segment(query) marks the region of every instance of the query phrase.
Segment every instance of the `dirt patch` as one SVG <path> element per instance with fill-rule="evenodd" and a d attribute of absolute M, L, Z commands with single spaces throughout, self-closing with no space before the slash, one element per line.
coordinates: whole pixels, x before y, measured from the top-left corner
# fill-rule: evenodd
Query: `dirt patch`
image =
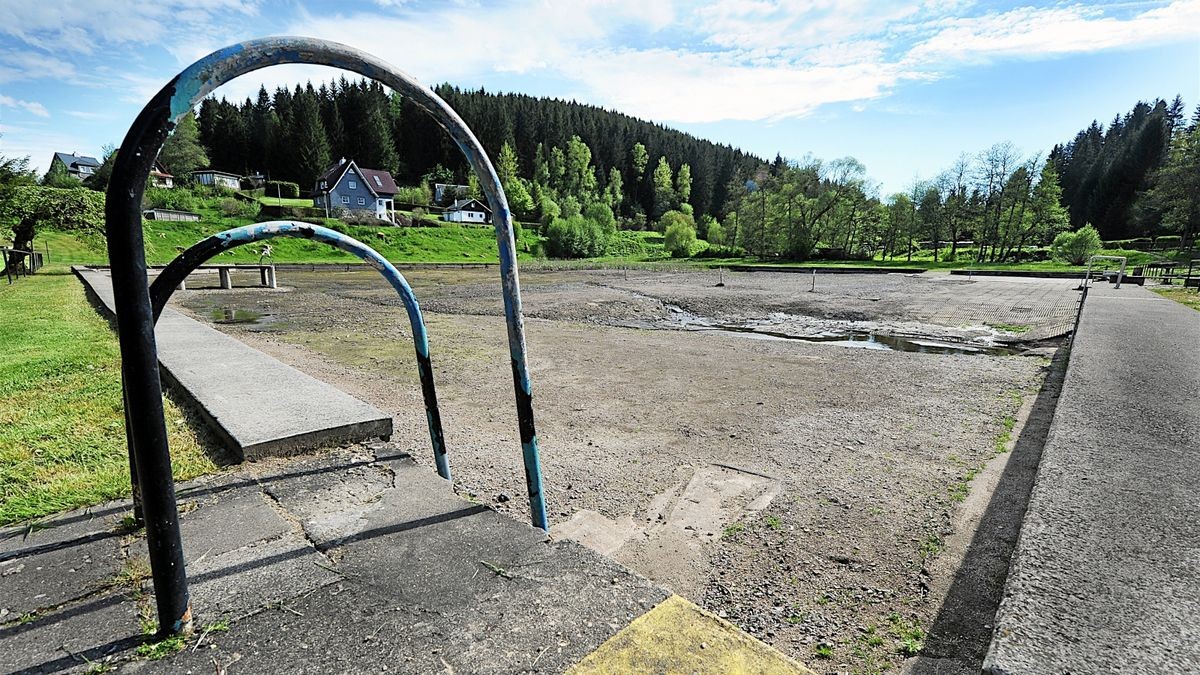
<path fill-rule="evenodd" d="M 829 344 L 747 339 L 738 335 L 619 327 L 634 322 L 671 321 L 676 308 L 717 322 L 762 321 L 782 314 L 832 320 L 939 326 L 946 331 L 1026 320 L 1024 334 L 1048 335 L 1071 323 L 1074 297 L 1065 284 L 923 279 L 897 275 L 831 275 L 809 293 L 810 280 L 788 275 L 726 275 L 720 288 L 715 273 L 558 272 L 522 274 L 535 408 L 554 535 L 576 537 L 690 598 L 821 671 L 894 669 L 920 647 L 942 604 L 938 583 L 959 567 L 962 551 L 944 552 L 947 538 L 965 526 L 957 514 L 978 485 L 966 478 L 996 454 L 997 439 L 1009 433 L 1024 399 L 1039 390 L 1045 358 L 862 350 Z M 395 439 L 433 470 L 407 320 L 399 300 L 373 272 L 280 274 L 286 290 L 189 291 L 175 297 L 203 320 L 214 307 L 231 307 L 271 317 L 269 324 L 223 324 L 220 328 L 395 415 Z M 431 349 L 456 489 L 523 519 L 528 517 L 505 334 L 496 271 L 453 270 L 408 274 L 428 318 Z"/>

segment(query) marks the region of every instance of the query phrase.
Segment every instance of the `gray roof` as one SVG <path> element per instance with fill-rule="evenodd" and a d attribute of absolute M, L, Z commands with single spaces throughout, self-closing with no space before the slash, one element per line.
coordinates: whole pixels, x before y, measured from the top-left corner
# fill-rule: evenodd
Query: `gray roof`
<path fill-rule="evenodd" d="M 455 200 L 453 204 L 445 209 L 448 211 L 458 211 L 462 210 L 479 211 L 491 213 L 491 209 L 481 201 L 477 199 L 472 198 L 470 199 L 463 199 Z M 474 207 L 471 206 L 474 202 Z"/>
<path fill-rule="evenodd" d="M 70 153 L 55 152 L 55 156 L 69 168 L 73 166 L 85 166 L 98 167 L 102 164 L 96 159 L 88 156 L 80 156 Z"/>

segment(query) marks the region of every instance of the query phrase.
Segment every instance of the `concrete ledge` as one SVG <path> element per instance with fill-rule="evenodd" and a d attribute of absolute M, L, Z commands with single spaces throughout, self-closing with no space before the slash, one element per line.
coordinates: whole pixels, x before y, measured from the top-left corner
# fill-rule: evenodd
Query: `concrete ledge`
<path fill-rule="evenodd" d="M 984 673 L 1005 673 L 1200 672 L 1200 512 L 1196 497 L 1200 468 L 1200 313 L 1135 286 L 1095 286 L 1086 301 L 1052 426 L 1045 447 L 996 620 L 994 637 L 984 664 Z"/>
<path fill-rule="evenodd" d="M 293 454 L 329 445 L 390 437 L 393 423 L 388 415 L 229 336 L 168 308 L 163 311 L 155 331 L 163 380 L 190 400 L 224 445 L 244 459 Z M 108 274 L 93 269 L 76 267 L 75 271 L 97 306 L 110 317 L 114 314 L 113 294 Z"/>

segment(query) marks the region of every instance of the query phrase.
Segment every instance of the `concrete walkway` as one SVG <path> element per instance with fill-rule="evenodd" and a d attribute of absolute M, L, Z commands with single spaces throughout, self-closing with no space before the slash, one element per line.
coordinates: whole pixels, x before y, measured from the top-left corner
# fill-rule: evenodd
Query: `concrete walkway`
<path fill-rule="evenodd" d="M 992 673 L 1200 672 L 1200 377 L 1200 313 L 1138 287 L 1096 285 L 1087 299 L 1063 388 L 1026 515 L 984 671 Z"/>
<path fill-rule="evenodd" d="M 164 378 L 193 403 L 229 450 L 246 459 L 280 454 L 291 454 L 326 445 L 388 437 L 392 432 L 392 418 L 380 410 L 168 307 L 163 312 L 156 327 L 158 352 Z M 76 274 L 111 317 L 114 308 L 111 281 L 106 272 L 76 267 Z"/>

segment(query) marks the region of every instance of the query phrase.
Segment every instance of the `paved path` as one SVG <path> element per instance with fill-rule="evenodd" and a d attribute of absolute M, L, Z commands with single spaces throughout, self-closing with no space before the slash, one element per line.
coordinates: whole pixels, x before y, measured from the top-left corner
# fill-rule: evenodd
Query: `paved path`
<path fill-rule="evenodd" d="M 1200 313 L 1133 285 L 1117 290 L 1102 284 L 1094 287 L 1087 300 L 1051 432 L 1044 451 L 985 666 L 990 673 L 1200 672 L 1200 377 Z"/>
<path fill-rule="evenodd" d="M 226 446 L 243 457 L 251 459 L 274 454 L 292 454 L 325 445 L 387 437 L 392 433 L 392 418 L 380 410 L 201 323 L 168 308 L 163 311 L 156 328 L 159 359 L 165 377 L 190 398 Z M 106 272 L 77 268 L 78 276 L 111 314 L 114 308 L 111 282 Z"/>

